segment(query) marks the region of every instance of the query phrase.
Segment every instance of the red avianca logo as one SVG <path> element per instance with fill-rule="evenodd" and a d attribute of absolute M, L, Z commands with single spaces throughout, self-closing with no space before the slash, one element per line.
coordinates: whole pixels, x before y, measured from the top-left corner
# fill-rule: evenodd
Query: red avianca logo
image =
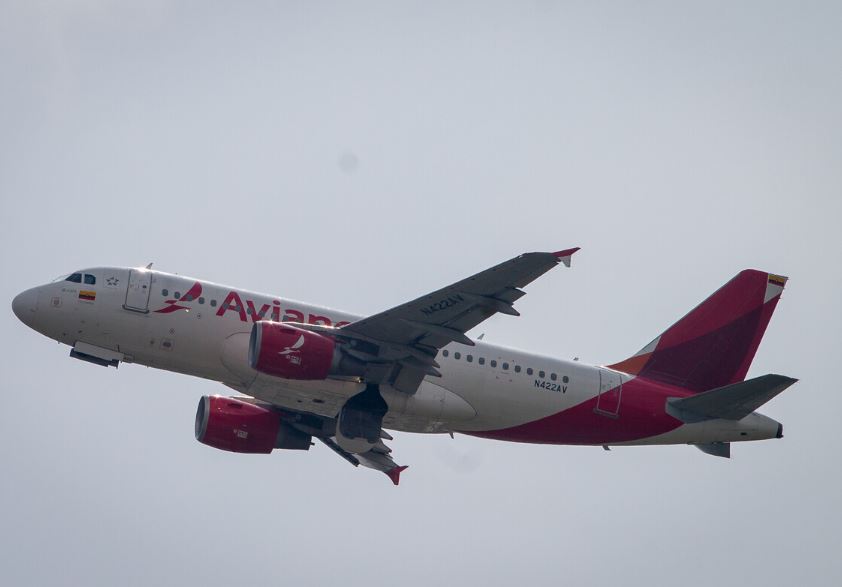
<path fill-rule="evenodd" d="M 195 282 L 193 286 L 179 299 L 169 299 L 164 302 L 166 305 L 162 308 L 154 312 L 159 313 L 171 313 L 180 310 L 190 310 L 189 306 L 181 305 L 184 302 L 189 302 L 199 297 L 202 292 L 202 287 L 200 282 Z"/>
<path fill-rule="evenodd" d="M 342 320 L 334 325 L 329 317 L 315 314 L 308 314 L 293 308 L 282 309 L 280 300 L 274 300 L 270 303 L 264 303 L 258 308 L 253 300 L 247 298 L 243 301 L 238 292 L 230 290 L 216 312 L 216 316 L 224 316 L 226 312 L 234 312 L 242 322 L 248 322 L 249 315 L 253 323 L 264 319 L 275 322 L 289 322 L 306 323 L 340 327 L 350 323 Z M 199 298 L 202 293 L 202 287 L 200 282 L 195 282 L 187 292 L 178 299 L 169 299 L 164 301 L 165 306 L 153 312 L 167 314 L 181 310 L 190 311 L 191 305 L 185 305 Z"/>

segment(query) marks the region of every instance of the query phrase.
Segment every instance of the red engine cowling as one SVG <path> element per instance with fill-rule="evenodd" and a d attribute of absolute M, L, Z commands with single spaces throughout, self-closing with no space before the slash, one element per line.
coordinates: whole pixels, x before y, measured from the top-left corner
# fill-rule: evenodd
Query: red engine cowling
<path fill-rule="evenodd" d="M 270 453 L 277 446 L 281 424 L 280 415 L 268 409 L 233 398 L 218 396 L 204 396 L 200 400 L 196 416 L 195 431 L 196 439 L 200 442 L 218 449 L 241 453 Z"/>
<path fill-rule="evenodd" d="M 252 368 L 263 373 L 288 379 L 307 380 L 321 380 L 327 378 L 334 358 L 335 342 L 330 338 L 319 334 L 281 323 L 266 321 L 258 321 L 252 328 L 249 349 L 249 361 Z"/>

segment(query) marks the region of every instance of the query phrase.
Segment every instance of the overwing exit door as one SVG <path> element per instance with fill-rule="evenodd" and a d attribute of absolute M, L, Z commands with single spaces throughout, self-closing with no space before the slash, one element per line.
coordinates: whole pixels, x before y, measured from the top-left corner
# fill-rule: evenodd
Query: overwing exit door
<path fill-rule="evenodd" d="M 141 269 L 132 269 L 130 272 L 124 308 L 130 310 L 141 312 L 148 312 L 148 305 L 151 288 L 151 272 Z"/>

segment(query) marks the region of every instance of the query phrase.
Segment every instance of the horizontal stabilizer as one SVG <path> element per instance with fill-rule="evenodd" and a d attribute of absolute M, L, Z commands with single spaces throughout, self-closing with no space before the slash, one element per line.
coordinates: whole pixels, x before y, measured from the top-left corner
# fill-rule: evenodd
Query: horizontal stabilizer
<path fill-rule="evenodd" d="M 697 444 L 695 446 L 704 453 L 719 457 L 730 458 L 730 443 L 726 442 L 719 442 L 715 443 Z"/>
<path fill-rule="evenodd" d="M 674 417 L 686 423 L 697 422 L 712 419 L 741 420 L 796 382 L 796 379 L 780 375 L 770 374 L 722 387 L 684 398 L 671 398 L 667 400 L 667 412 Z"/>

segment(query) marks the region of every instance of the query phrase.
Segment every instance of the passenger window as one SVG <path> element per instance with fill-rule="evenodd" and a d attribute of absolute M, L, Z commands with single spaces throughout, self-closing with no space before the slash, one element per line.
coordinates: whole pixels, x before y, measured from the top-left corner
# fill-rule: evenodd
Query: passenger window
<path fill-rule="evenodd" d="M 478 359 L 478 363 L 481 365 L 484 365 L 485 363 L 485 358 L 481 357 Z"/>
<path fill-rule="evenodd" d="M 199 297 L 198 299 L 198 303 L 200 304 L 204 304 L 205 302 L 205 301 L 204 297 Z"/>
<path fill-rule="evenodd" d="M 459 352 L 455 352 L 454 355 L 454 359 L 459 360 L 461 358 L 461 354 Z"/>
<path fill-rule="evenodd" d="M 497 361 L 495 360 L 491 360 L 490 362 L 490 366 L 494 368 L 496 368 L 497 364 Z"/>
<path fill-rule="evenodd" d="M 562 380 L 565 384 L 569 382 L 569 377 L 567 376 L 563 376 Z"/>
<path fill-rule="evenodd" d="M 180 299 L 181 295 L 180 292 L 175 292 L 174 296 L 176 300 L 177 299 Z"/>
<path fill-rule="evenodd" d="M 246 311 L 246 312 L 248 315 L 252 315 L 253 313 L 253 308 L 249 307 L 248 307 Z"/>
<path fill-rule="evenodd" d="M 550 377 L 552 381 L 556 381 L 557 380 L 557 376 L 556 373 L 551 373 L 551 375 Z"/>
<path fill-rule="evenodd" d="M 502 365 L 503 370 L 508 370 L 509 366 L 510 365 L 506 362 L 505 361 Z"/>
<path fill-rule="evenodd" d="M 527 368 L 527 374 L 531 376 L 532 374 L 533 376 L 533 369 L 530 367 L 531 368 Z"/>
<path fill-rule="evenodd" d="M 521 367 L 518 365 L 517 364 L 514 368 L 514 369 L 516 373 L 520 373 L 521 371 Z"/>
<path fill-rule="evenodd" d="M 539 378 L 545 378 L 545 372 L 543 371 L 539 371 Z"/>
<path fill-rule="evenodd" d="M 167 297 L 169 294 L 168 289 L 162 289 L 161 294 L 163 295 L 161 296 Z"/>
<path fill-rule="evenodd" d="M 189 294 L 185 294 L 184 299 L 184 301 L 191 301 L 193 300 L 193 296 L 192 295 L 188 293 Z"/>
<path fill-rule="evenodd" d="M 443 350 L 442 353 L 444 357 L 448 357 L 449 355 L 449 351 L 447 350 Z"/>
<path fill-rule="evenodd" d="M 467 355 L 466 358 L 467 362 L 472 362 L 473 360 L 473 359 L 472 355 Z"/>
<path fill-rule="evenodd" d="M 84 274 L 84 283 L 88 285 L 95 285 L 96 283 L 96 279 L 94 275 L 88 274 Z"/>
<path fill-rule="evenodd" d="M 217 301 L 214 299 L 212 299 L 210 303 L 210 304 L 212 307 L 216 307 L 217 305 Z"/>
<path fill-rule="evenodd" d="M 82 279 L 82 277 L 81 273 L 74 273 L 67 277 L 66 280 L 67 281 L 75 283 L 81 283 Z"/>

